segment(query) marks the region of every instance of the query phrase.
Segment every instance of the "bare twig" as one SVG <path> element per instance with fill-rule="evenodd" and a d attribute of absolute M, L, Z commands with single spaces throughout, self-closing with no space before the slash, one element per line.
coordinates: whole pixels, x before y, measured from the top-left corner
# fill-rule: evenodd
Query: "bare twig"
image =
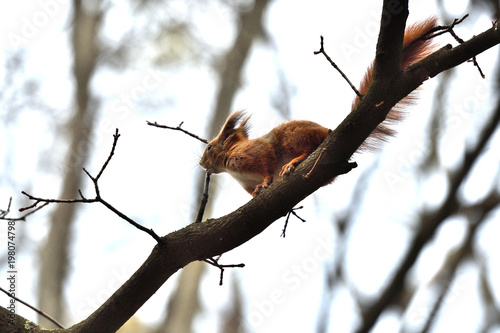
<path fill-rule="evenodd" d="M 216 259 L 212 258 L 203 259 L 202 261 L 203 261 L 211 265 L 220 269 L 220 278 L 219 285 L 223 285 L 223 276 L 224 268 L 241 268 L 245 267 L 245 264 L 241 263 L 242 264 L 219 264 L 218 261 L 221 257 L 219 255 Z"/>
<path fill-rule="evenodd" d="M 285 222 L 285 224 L 282 230 L 282 234 L 279 236 L 285 238 L 286 229 L 289 221 L 290 215 L 294 214 L 293 215 L 303 222 L 306 222 L 306 220 L 302 218 L 295 213 L 295 210 L 302 209 L 303 207 L 304 206 L 300 206 L 295 208 L 288 212 Z"/>
<path fill-rule="evenodd" d="M 333 67 L 337 70 L 350 86 L 357 96 L 361 98 L 363 96 L 362 95 L 343 72 L 333 61 L 326 52 L 324 48 L 324 37 L 320 35 L 320 50 L 314 52 L 315 55 L 322 54 L 325 56 L 325 57 Z"/>
<path fill-rule="evenodd" d="M 92 203 L 100 201 L 96 198 L 92 199 L 85 199 L 87 198 L 81 199 L 51 199 L 36 197 L 27 193 L 28 192 L 22 191 L 21 192 L 21 193 L 28 197 L 30 200 L 34 200 L 37 201 L 33 204 L 29 206 L 18 209 L 20 210 L 18 211 L 22 211 L 35 206 L 42 202 L 47 203 Z"/>
<path fill-rule="evenodd" d="M 407 47 L 418 41 L 432 39 L 443 34 L 448 33 L 460 44 L 463 44 L 465 41 L 457 35 L 453 29 L 455 26 L 463 22 L 470 14 L 466 14 L 460 19 L 454 19 L 452 23 L 448 25 L 442 26 L 438 26 L 428 32 L 420 37 L 411 42 Z M 475 56 L 470 60 L 478 70 L 482 78 L 485 78 L 485 76 L 476 60 Z"/>
<path fill-rule="evenodd" d="M 36 312 L 49 320 L 53 323 L 58 327 L 62 329 L 64 329 L 64 327 L 56 320 L 41 310 L 31 305 L 12 295 L 12 294 L 0 287 L 0 291 L 4 292 L 7 295 L 18 302 L 28 307 Z"/>
<path fill-rule="evenodd" d="M 443 26 L 438 26 L 430 30 L 426 33 L 421 36 L 411 43 L 409 45 L 421 40 L 429 40 L 446 33 L 450 33 L 459 43 L 463 43 L 464 41 L 459 38 L 455 33 L 453 30 L 454 27 L 459 24 L 463 22 L 469 15 L 470 14 L 466 14 L 460 19 L 454 19 L 454 20 L 451 24 Z"/>
<path fill-rule="evenodd" d="M 12 197 L 10 197 L 8 205 L 6 210 L 4 211 L 5 210 L 0 210 L 0 219 L 2 219 L 9 214 L 12 200 Z"/>
<path fill-rule="evenodd" d="M 211 174 L 208 172 L 206 172 L 205 184 L 201 202 L 197 217 L 195 221 L 197 223 L 201 222 L 202 220 L 205 209 L 208 202 L 209 194 L 208 195 L 209 190 L 210 178 Z"/>
<path fill-rule="evenodd" d="M 97 176 L 96 175 L 94 183 L 97 184 L 97 182 L 100 177 L 109 163 L 114 154 L 114 150 L 115 152 L 117 142 L 120 136 L 120 135 L 117 128 L 113 137 L 114 138 L 111 151 L 107 159 L 103 165 Z M 86 171 L 88 170 L 83 169 L 87 174 L 88 176 L 92 178 L 88 172 Z"/>
<path fill-rule="evenodd" d="M 87 199 L 79 189 L 80 199 L 51 199 L 36 197 L 23 191 L 22 194 L 26 195 L 29 199 L 36 201 L 33 205 L 19 209 L 21 211 L 35 207 L 38 203 L 43 202 L 46 204 L 38 208 L 38 210 L 49 203 L 90 203 L 99 202 L 105 206 L 121 218 L 128 222 L 138 229 L 147 233 L 155 239 L 158 243 L 162 242 L 161 238 L 151 229 L 146 228 L 119 211 L 101 197 L 98 181 L 113 156 L 119 136 L 118 129 L 116 129 L 113 142 L 112 149 L 107 159 L 96 177 L 93 177 L 84 167 L 83 170 L 92 181 L 96 192 L 96 197 L 92 199 Z"/>
<path fill-rule="evenodd" d="M 326 148 L 323 148 L 320 153 L 316 160 L 316 161 L 313 166 L 310 170 L 310 171 L 303 177 L 308 178 L 315 168 L 322 155 L 326 150 Z"/>
<path fill-rule="evenodd" d="M 449 32 L 459 44 L 463 44 L 465 41 L 457 35 L 453 29 L 453 27 L 459 24 L 465 20 L 469 15 L 469 14 L 464 15 L 461 19 L 454 19 L 454 20 L 448 27 L 444 26 L 445 30 L 442 33 Z M 484 80 L 485 76 L 477 62 L 475 55 L 471 60 L 470 60 L 478 70 L 480 74 Z"/>
<path fill-rule="evenodd" d="M 48 203 L 44 203 L 44 204 L 25 214 L 19 217 L 11 218 L 7 217 L 7 216 L 10 212 L 11 203 L 12 201 L 12 196 L 9 200 L 9 204 L 8 205 L 7 210 L 0 210 L 0 220 L 15 221 L 25 221 L 27 216 L 28 216 L 40 210 L 44 207 L 48 205 Z M 37 202 L 34 204 L 18 210 L 20 211 L 24 211 L 28 209 L 34 208 L 39 203 Z"/>
<path fill-rule="evenodd" d="M 160 128 L 170 129 L 173 130 L 177 130 L 182 132 L 206 144 L 208 143 L 208 140 L 201 138 L 197 135 L 185 130 L 182 128 L 180 127 L 184 124 L 183 123 L 182 121 L 177 127 L 173 127 L 159 124 L 156 122 L 154 122 L 146 121 L 148 125 Z"/>

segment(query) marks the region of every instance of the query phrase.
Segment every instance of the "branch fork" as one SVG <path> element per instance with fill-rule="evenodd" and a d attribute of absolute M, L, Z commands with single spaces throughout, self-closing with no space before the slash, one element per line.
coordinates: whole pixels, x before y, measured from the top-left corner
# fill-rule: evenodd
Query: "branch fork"
<path fill-rule="evenodd" d="M 44 203 L 43 207 L 50 203 L 92 203 L 99 202 L 120 217 L 138 229 L 148 234 L 155 239 L 158 243 L 162 243 L 162 239 L 151 229 L 146 228 L 125 215 L 102 198 L 98 183 L 99 180 L 114 154 L 118 139 L 120 135 L 117 128 L 115 134 L 113 135 L 114 139 L 111 151 L 107 159 L 98 174 L 94 178 L 84 167 L 83 170 L 91 180 L 93 182 L 96 195 L 95 198 L 90 199 L 85 197 L 79 189 L 80 199 L 50 199 L 33 196 L 24 191 L 21 192 L 30 199 L 35 201 L 32 205 L 19 209 L 22 211 L 35 207 L 40 203 Z"/>

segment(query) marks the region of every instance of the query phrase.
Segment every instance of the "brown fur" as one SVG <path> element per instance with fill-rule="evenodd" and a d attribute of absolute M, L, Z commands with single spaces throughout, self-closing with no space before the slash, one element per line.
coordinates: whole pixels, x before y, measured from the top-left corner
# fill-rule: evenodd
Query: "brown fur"
<path fill-rule="evenodd" d="M 254 196 L 271 184 L 276 177 L 288 175 L 322 143 L 329 133 L 329 129 L 310 121 L 292 121 L 281 124 L 262 137 L 252 139 L 248 139 L 248 122 L 250 117 L 245 115 L 244 111 L 236 111 L 229 116 L 218 137 L 209 142 L 200 161 L 200 165 L 210 173 L 228 172 L 243 186 L 246 191 Z M 403 45 L 403 57 L 401 67 L 403 71 L 429 54 L 433 48 L 430 41 L 413 41 L 436 26 L 436 18 L 431 18 L 413 25 L 406 30 Z M 399 102 L 389 113 L 385 121 L 378 126 L 372 133 L 365 147 L 373 147 L 375 143 L 385 140 L 395 133 L 388 125 L 402 119 L 404 107 L 413 102 L 416 96 L 412 93 Z M 373 70 L 373 64 L 368 69 L 363 79 L 359 90 L 361 94 L 365 94 L 372 80 Z M 359 101 L 359 97 L 353 101 L 353 110 Z"/>

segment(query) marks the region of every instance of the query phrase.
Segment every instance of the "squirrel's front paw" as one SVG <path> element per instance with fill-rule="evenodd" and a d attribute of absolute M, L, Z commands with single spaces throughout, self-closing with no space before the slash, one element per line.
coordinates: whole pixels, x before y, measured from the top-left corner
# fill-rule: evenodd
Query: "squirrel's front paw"
<path fill-rule="evenodd" d="M 288 175 L 295 169 L 295 165 L 292 163 L 288 163 L 283 166 L 279 175 L 283 177 Z"/>

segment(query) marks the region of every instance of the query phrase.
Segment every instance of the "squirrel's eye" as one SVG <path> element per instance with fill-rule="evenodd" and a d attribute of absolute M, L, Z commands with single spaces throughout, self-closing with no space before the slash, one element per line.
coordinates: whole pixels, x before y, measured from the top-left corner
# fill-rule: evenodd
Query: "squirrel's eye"
<path fill-rule="evenodd" d="M 206 150 L 209 151 L 211 151 L 209 150 L 213 147 L 212 146 L 210 143 L 208 146 L 207 144 Z"/>

